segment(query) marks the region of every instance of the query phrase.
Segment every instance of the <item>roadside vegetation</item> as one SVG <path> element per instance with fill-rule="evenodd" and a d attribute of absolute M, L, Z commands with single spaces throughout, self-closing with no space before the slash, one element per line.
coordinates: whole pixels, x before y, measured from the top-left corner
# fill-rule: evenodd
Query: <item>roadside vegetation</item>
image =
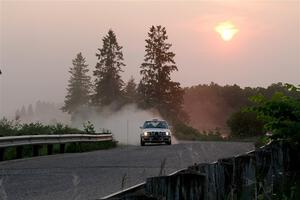
<path fill-rule="evenodd" d="M 0 121 L 0 137 L 11 136 L 34 135 L 46 135 L 69 134 L 108 134 L 112 133 L 108 130 L 104 130 L 100 133 L 96 133 L 94 127 L 92 123 L 88 121 L 82 125 L 85 129 L 81 130 L 64 125 L 59 123 L 54 125 L 45 125 L 39 122 L 29 123 L 20 123 L 16 120 L 9 120 L 3 117 Z M 64 153 L 69 153 L 84 152 L 98 150 L 113 148 L 117 146 L 117 141 L 111 141 L 89 142 L 77 142 L 65 143 Z M 6 147 L 4 153 L 3 160 L 9 160 L 17 158 L 17 147 Z M 22 153 L 21 158 L 33 157 L 33 145 L 24 145 L 22 148 Z M 47 144 L 42 145 L 34 145 L 36 149 L 38 146 L 38 156 L 48 155 L 47 148 Z M 53 144 L 52 154 L 56 154 L 61 153 L 60 144 Z"/>
<path fill-rule="evenodd" d="M 300 132 L 300 127 L 299 123 L 300 119 L 300 110 L 299 106 L 300 96 L 299 88 L 289 84 L 278 83 L 266 88 L 248 88 L 242 89 L 237 86 L 226 86 L 222 87 L 214 84 L 210 86 L 200 86 L 190 89 L 186 89 L 189 94 L 193 96 L 189 90 L 194 90 L 198 91 L 198 95 L 201 94 L 204 96 L 197 96 L 195 92 L 193 98 L 204 104 L 210 97 L 204 95 L 205 94 L 217 92 L 220 96 L 212 95 L 216 98 L 215 101 L 219 101 L 218 105 L 229 105 L 229 109 L 217 106 L 212 114 L 218 114 L 214 112 L 225 112 L 226 116 L 220 115 L 221 121 L 227 119 L 226 123 L 229 129 L 225 135 L 224 130 L 216 128 L 204 129 L 199 132 L 200 126 L 196 130 L 195 118 L 191 118 L 190 126 L 185 123 L 179 123 L 174 126 L 175 136 L 181 140 L 196 140 L 205 141 L 209 140 L 218 141 L 246 141 L 255 142 L 257 146 L 265 145 L 271 139 L 289 139 L 295 141 L 299 141 Z M 194 112 L 200 112 L 202 108 L 198 108 L 194 103 L 190 102 L 192 106 L 196 107 L 192 113 L 192 117 L 196 117 Z M 201 121 L 201 116 L 199 115 L 199 121 Z M 214 104 L 212 100 L 210 104 Z"/>
<path fill-rule="evenodd" d="M 201 132 L 205 131 L 214 130 L 217 126 L 222 135 L 229 135 L 230 131 L 234 137 L 255 137 L 255 135 L 259 135 L 261 131 L 257 133 L 253 133 L 253 129 L 249 129 L 246 127 L 241 130 L 236 129 L 235 127 L 244 120 L 251 122 L 251 127 L 261 128 L 260 122 L 256 121 L 255 118 L 254 113 L 248 113 L 240 112 L 243 108 L 255 105 L 255 103 L 249 99 L 253 96 L 260 94 L 267 98 L 271 98 L 277 91 L 287 96 L 295 98 L 300 98 L 299 92 L 290 90 L 282 83 L 274 83 L 267 87 L 247 87 L 243 88 L 238 85 L 228 85 L 222 86 L 212 82 L 209 84 L 203 84 L 185 88 L 184 101 L 184 111 L 189 114 L 190 120 L 188 124 Z M 227 122 L 229 119 L 231 122 Z"/>
<path fill-rule="evenodd" d="M 228 140 L 221 136 L 220 132 L 218 129 L 200 132 L 196 129 L 181 122 L 182 123 L 179 123 L 175 124 L 174 129 L 175 133 L 174 131 L 175 137 L 179 140 L 183 140 L 202 141 L 224 141 Z"/>
<path fill-rule="evenodd" d="M 300 87 L 297 87 L 290 84 L 285 84 L 285 89 L 297 95 L 288 95 L 281 92 L 276 92 L 270 97 L 259 94 L 251 97 L 252 106 L 245 107 L 240 110 L 232 115 L 228 121 L 228 124 L 231 129 L 232 135 L 240 137 L 259 136 L 257 143 L 258 147 L 260 145 L 266 144 L 268 141 L 273 140 L 283 139 L 291 142 L 294 144 L 299 145 L 300 139 Z"/>
<path fill-rule="evenodd" d="M 91 122 L 88 121 L 83 124 L 83 130 L 78 129 L 70 127 L 70 126 L 59 123 L 58 123 L 54 125 L 45 125 L 40 122 L 25 123 L 21 123 L 17 120 L 8 120 L 7 118 L 3 118 L 1 119 L 0 120 L 0 137 L 9 136 L 31 135 L 46 135 L 67 134 L 108 134 L 112 133 L 108 130 L 104 130 L 106 129 L 101 130 L 101 133 L 96 133 L 94 126 Z"/>

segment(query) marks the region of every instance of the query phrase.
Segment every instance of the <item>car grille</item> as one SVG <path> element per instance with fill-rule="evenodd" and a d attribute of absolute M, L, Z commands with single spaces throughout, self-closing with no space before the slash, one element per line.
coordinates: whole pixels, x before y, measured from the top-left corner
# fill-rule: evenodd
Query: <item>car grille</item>
<path fill-rule="evenodd" d="M 149 134 L 149 136 L 164 136 L 167 134 L 164 132 L 148 132 Z"/>

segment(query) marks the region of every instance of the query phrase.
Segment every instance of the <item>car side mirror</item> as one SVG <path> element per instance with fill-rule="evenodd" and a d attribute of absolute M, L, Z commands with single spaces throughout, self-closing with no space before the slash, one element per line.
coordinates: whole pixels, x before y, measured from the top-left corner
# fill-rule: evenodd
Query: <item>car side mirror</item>
<path fill-rule="evenodd" d="M 143 127 L 141 126 L 138 128 L 143 129 Z"/>

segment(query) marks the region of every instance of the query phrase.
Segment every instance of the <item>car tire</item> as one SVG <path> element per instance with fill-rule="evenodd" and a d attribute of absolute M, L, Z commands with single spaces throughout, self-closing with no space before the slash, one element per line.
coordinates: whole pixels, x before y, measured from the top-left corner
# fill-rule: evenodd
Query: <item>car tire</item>
<path fill-rule="evenodd" d="M 171 145 L 173 143 L 170 141 L 165 143 L 168 145 Z"/>
<path fill-rule="evenodd" d="M 145 141 L 144 143 L 141 139 L 140 144 L 141 146 L 145 146 Z"/>

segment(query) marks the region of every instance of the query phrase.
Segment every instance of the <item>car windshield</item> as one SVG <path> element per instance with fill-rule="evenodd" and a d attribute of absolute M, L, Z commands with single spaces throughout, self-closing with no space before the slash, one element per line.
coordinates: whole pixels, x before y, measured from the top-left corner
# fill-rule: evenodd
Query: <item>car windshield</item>
<path fill-rule="evenodd" d="M 143 128 L 160 128 L 167 129 L 168 127 L 167 123 L 164 121 L 146 121 L 143 126 Z"/>

